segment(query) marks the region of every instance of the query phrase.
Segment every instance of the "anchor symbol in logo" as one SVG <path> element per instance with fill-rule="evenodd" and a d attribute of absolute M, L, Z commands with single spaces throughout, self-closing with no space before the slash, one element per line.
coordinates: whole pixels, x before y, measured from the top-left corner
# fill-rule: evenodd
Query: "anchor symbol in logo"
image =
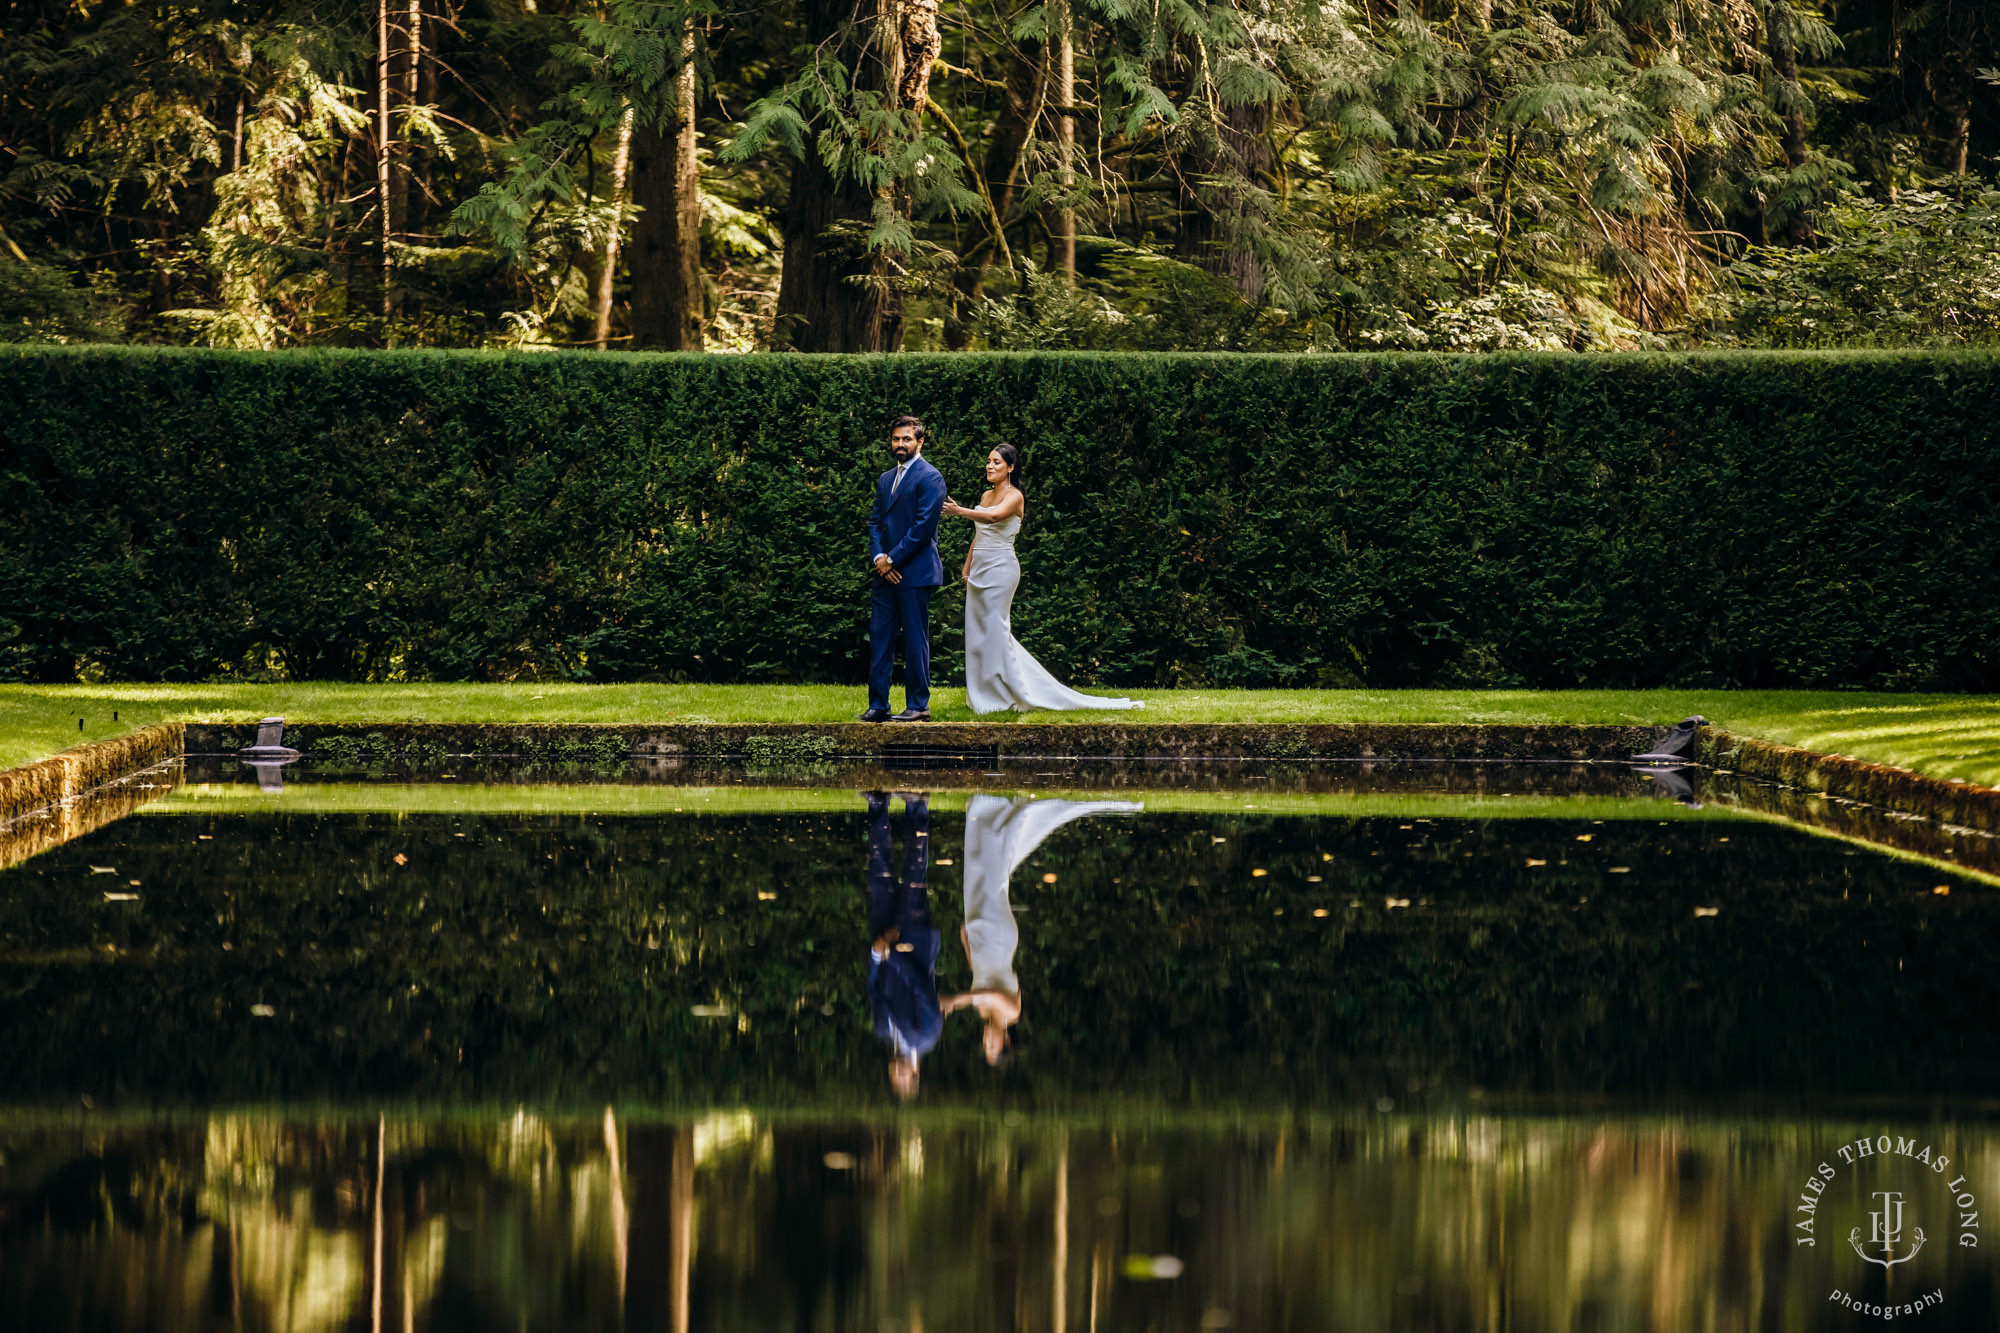
<path fill-rule="evenodd" d="M 1871 1248 L 1879 1246 L 1883 1257 L 1873 1257 L 1864 1250 L 1858 1226 L 1852 1229 L 1849 1240 L 1856 1253 L 1867 1262 L 1887 1268 L 1914 1258 L 1926 1241 L 1922 1228 L 1913 1228 L 1914 1242 L 1905 1254 L 1896 1257 L 1895 1248 L 1902 1235 L 1903 1213 L 1903 1197 L 1898 1191 L 1875 1192 L 1871 1197 L 1882 1201 L 1881 1209 L 1870 1213 L 1872 1228 L 1868 1244 Z"/>

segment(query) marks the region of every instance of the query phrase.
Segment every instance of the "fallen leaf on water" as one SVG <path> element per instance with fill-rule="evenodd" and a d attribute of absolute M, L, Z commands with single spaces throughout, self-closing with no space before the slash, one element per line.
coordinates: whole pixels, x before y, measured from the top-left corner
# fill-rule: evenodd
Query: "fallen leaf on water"
<path fill-rule="evenodd" d="M 1184 1262 L 1172 1255 L 1149 1255 L 1136 1254 L 1127 1256 L 1122 1266 L 1125 1277 L 1141 1280 L 1170 1280 L 1179 1277 L 1184 1270 Z"/>
<path fill-rule="evenodd" d="M 1324 918 L 1329 916 L 1329 910 L 1324 908 L 1318 908 L 1313 910 L 1312 915 L 1317 918 Z"/>
<path fill-rule="evenodd" d="M 138 900 L 139 895 L 134 893 L 112 892 L 107 891 L 104 895 L 104 899 L 109 902 L 132 901 Z"/>
<path fill-rule="evenodd" d="M 253 1016 L 262 1017 L 275 1017 L 275 1008 L 267 1004 L 256 1004 L 251 1006 L 250 1011 Z"/>
<path fill-rule="evenodd" d="M 398 865 L 406 865 L 408 860 L 407 856 L 402 853 L 397 853 L 393 859 L 394 863 Z"/>
<path fill-rule="evenodd" d="M 1588 842 L 1593 840 L 1594 835 L 1590 834 L 1585 834 L 1581 835 L 1577 835 L 1575 840 L 1582 842 Z"/>
<path fill-rule="evenodd" d="M 1622 866 L 1609 867 L 1607 873 L 1618 874 L 1623 874 L 1630 873 L 1630 868 Z"/>
<path fill-rule="evenodd" d="M 129 886 L 135 888 L 141 886 L 141 880 L 133 879 L 128 881 Z"/>
<path fill-rule="evenodd" d="M 197 835 L 197 840 L 213 840 L 213 835 Z"/>
<path fill-rule="evenodd" d="M 1262 868 L 1253 868 L 1251 872 L 1252 877 L 1267 877 L 1268 871 Z"/>
<path fill-rule="evenodd" d="M 1702 917 L 1713 917 L 1719 914 L 1719 907 L 1703 907 L 1697 906 L 1694 910 L 1694 914 L 1697 918 Z"/>
<path fill-rule="evenodd" d="M 759 891 L 757 897 L 759 901 L 770 901 L 775 900 L 778 896 L 776 892 Z"/>
<path fill-rule="evenodd" d="M 1949 885 L 1939 885 L 1934 887 L 1932 891 L 1934 895 L 1948 895 L 1951 891 Z"/>
<path fill-rule="evenodd" d="M 831 1170 L 843 1171 L 852 1169 L 856 1164 L 855 1158 L 846 1152 L 831 1151 L 823 1155 L 823 1162 L 826 1167 Z"/>
<path fill-rule="evenodd" d="M 93 874 L 116 874 L 116 867 L 102 867 L 94 865 L 89 865 L 89 871 Z"/>
<path fill-rule="evenodd" d="M 1390 897 L 1385 899 L 1385 908 L 1393 909 L 1400 908 L 1408 908 L 1410 901 L 1409 899 L 1401 899 Z"/>
<path fill-rule="evenodd" d="M 1046 884 L 1052 884 L 1058 882 L 1058 877 L 1054 872 L 1046 873 L 1042 876 L 1042 882 Z"/>
<path fill-rule="evenodd" d="M 731 1012 L 726 1005 L 696 1005 L 691 1008 L 692 1015 L 700 1017 L 726 1017 Z"/>
<path fill-rule="evenodd" d="M 1529 867 L 1534 867 L 1545 866 L 1547 863 L 1546 859 L 1527 858 L 1525 864 Z"/>
<path fill-rule="evenodd" d="M 1323 882 L 1323 877 L 1316 875 L 1310 875 L 1306 877 L 1306 882 L 1311 883 L 1319 883 Z"/>

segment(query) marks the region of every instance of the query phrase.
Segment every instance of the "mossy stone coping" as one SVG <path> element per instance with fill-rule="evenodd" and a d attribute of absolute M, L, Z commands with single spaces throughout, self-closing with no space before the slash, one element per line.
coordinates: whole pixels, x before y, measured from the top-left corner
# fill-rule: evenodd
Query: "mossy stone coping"
<path fill-rule="evenodd" d="M 0 771 L 0 824 L 32 812 L 62 805 L 122 777 L 182 755 L 186 749 L 184 723 L 173 722 L 149 726 L 120 737 L 79 746 L 40 761 Z"/>
<path fill-rule="evenodd" d="M 1947 826 L 2000 834 L 2000 789 L 1929 777 L 1904 769 L 1738 736 L 1719 728 L 1705 727 L 1697 734 L 1693 758 L 1710 768 L 1737 773 L 1820 796 L 1881 807 L 1907 817 L 1920 817 Z"/>
<path fill-rule="evenodd" d="M 1665 729 L 1641 726 L 1405 724 L 1365 725 L 1150 724 L 1118 723 L 742 724 L 678 724 L 625 727 L 437 724 L 323 725 L 306 723 L 286 728 L 285 740 L 308 755 L 340 752 L 358 745 L 379 754 L 515 754 L 539 757 L 733 757 L 790 744 L 821 750 L 826 756 L 882 758 L 907 745 L 933 750 L 991 751 L 999 756 L 1053 758 L 1463 759 L 1531 761 L 1619 760 L 1644 751 L 1665 734 Z M 250 743 L 254 728 L 189 724 L 188 753 L 230 753 Z"/>

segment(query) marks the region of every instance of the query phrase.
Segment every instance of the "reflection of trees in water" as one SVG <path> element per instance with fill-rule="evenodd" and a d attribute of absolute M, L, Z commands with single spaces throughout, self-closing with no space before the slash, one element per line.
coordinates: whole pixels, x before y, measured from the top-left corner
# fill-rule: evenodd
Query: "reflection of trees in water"
<path fill-rule="evenodd" d="M 374 1278 L 376 1123 L 237 1115 L 182 1128 L 8 1128 L 0 1182 L 0 1325 L 320 1330 L 383 1327 L 876 1330 L 883 1321 L 934 1328 L 1193 1328 L 1218 1309 L 1239 1329 L 1820 1327 L 1827 1288 L 1860 1285 L 1831 1248 L 1799 1252 L 1790 1241 L 1792 1195 L 1811 1166 L 1860 1129 L 1757 1120 L 1517 1120 L 1453 1116 L 1275 1120 L 1179 1129 L 1156 1121 L 796 1124 L 731 1115 L 681 1122 L 541 1118 L 386 1118 L 382 1129 L 381 1285 Z M 1994 1277 L 1979 1253 L 1945 1245 L 1929 1281 L 1947 1286 L 1958 1327 L 1993 1313 Z M 1984 1193 L 2000 1189 L 2000 1137 L 1943 1127 L 1929 1136 Z M 1184 1265 L 1173 1281 L 1136 1281 L 1131 1261 L 1166 1254 Z"/>

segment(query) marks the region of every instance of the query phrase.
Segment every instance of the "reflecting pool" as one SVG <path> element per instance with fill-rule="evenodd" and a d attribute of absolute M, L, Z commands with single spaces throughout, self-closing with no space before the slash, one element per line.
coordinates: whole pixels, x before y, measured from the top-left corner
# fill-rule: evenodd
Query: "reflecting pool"
<path fill-rule="evenodd" d="M 771 776 L 723 768 L 536 786 L 493 771 L 390 777 L 295 770 L 271 792 L 246 773 L 194 767 L 133 812 L 0 870 L 0 1327 L 100 1329 L 1827 1329 L 1875 1325 L 1888 1305 L 1922 1328 L 1990 1328 L 1999 1314 L 1977 1214 L 2000 1184 L 1997 900 L 1980 875 L 1843 841 L 1617 771 L 1485 768 L 1362 773 L 1089 770 Z"/>

